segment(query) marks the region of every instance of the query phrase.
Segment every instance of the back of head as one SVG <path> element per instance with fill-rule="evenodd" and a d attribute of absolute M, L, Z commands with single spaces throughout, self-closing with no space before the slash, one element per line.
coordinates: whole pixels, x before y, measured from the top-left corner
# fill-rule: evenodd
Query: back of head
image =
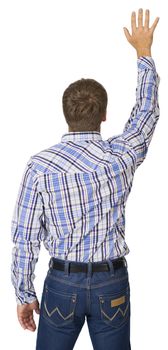
<path fill-rule="evenodd" d="M 67 123 L 72 131 L 91 131 L 98 130 L 100 126 L 103 117 L 106 113 L 107 104 L 108 100 L 107 93 L 104 87 L 100 83 L 93 79 L 86 79 L 82 78 L 82 79 L 76 81 L 69 85 L 63 94 L 62 99 L 63 112 Z"/>

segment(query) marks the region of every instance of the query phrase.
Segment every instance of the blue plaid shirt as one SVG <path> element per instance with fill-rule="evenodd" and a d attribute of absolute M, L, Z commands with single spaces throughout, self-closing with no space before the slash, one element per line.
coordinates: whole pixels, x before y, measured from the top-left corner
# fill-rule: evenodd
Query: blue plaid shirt
<path fill-rule="evenodd" d="M 109 258 L 114 259 L 129 254 L 129 249 L 125 241 L 125 205 L 131 189 L 135 171 L 145 158 L 159 117 L 158 88 L 160 79 L 156 71 L 153 58 L 145 55 L 137 59 L 138 75 L 136 93 L 136 102 L 122 133 L 104 140 L 99 131 L 71 132 L 64 133 L 60 142 L 31 156 L 26 165 L 20 185 L 12 219 L 11 232 L 11 237 L 14 244 L 12 251 L 11 278 L 15 291 L 17 304 L 32 303 L 37 297 L 33 283 L 35 266 L 38 260 L 41 242 L 43 242 L 51 257 L 83 262 L 97 262 Z"/>

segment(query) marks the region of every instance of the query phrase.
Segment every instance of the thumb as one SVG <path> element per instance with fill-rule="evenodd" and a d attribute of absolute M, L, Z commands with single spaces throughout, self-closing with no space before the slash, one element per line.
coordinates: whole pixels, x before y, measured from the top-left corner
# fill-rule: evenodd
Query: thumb
<path fill-rule="evenodd" d="M 40 314 L 40 309 L 38 300 L 37 300 L 31 305 L 33 306 L 33 310 L 38 314 Z"/>
<path fill-rule="evenodd" d="M 124 32 L 126 37 L 129 42 L 130 42 L 131 38 L 131 36 L 127 28 L 125 27 L 123 27 Z"/>
<path fill-rule="evenodd" d="M 40 309 L 38 308 L 39 309 L 35 309 L 35 312 L 38 314 L 40 314 Z"/>
<path fill-rule="evenodd" d="M 34 309 L 37 314 L 40 314 L 40 310 L 39 305 L 34 308 L 36 309 Z"/>

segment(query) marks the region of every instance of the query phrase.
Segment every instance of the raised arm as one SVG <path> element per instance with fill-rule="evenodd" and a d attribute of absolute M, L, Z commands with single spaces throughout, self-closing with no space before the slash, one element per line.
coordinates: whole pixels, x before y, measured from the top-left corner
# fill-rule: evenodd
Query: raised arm
<path fill-rule="evenodd" d="M 131 17 L 132 35 L 129 32 L 127 28 L 124 28 L 125 35 L 130 44 L 136 49 L 137 55 L 137 67 L 138 71 L 136 93 L 136 102 L 132 109 L 130 117 L 126 123 L 122 134 L 120 134 L 116 139 L 114 136 L 114 142 L 117 143 L 117 139 L 125 140 L 127 145 L 134 149 L 136 156 L 136 167 L 138 167 L 144 160 L 155 129 L 156 124 L 159 118 L 158 88 L 160 79 L 156 71 L 155 63 L 151 55 L 151 48 L 153 40 L 153 33 L 160 17 L 156 18 L 150 29 L 149 26 L 149 10 L 146 10 L 145 15 L 145 21 L 143 26 L 143 10 L 139 8 L 138 15 L 138 26 L 136 26 L 136 15 L 133 11 Z M 111 141 L 113 142 L 113 137 Z"/>

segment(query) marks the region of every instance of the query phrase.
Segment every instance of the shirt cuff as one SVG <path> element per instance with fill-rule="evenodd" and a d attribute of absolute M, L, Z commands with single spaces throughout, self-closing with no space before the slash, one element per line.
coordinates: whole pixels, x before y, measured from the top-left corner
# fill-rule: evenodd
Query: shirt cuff
<path fill-rule="evenodd" d="M 137 63 L 138 69 L 142 70 L 143 69 L 152 69 L 156 70 L 156 68 L 154 60 L 151 56 L 141 56 L 137 59 Z"/>
<path fill-rule="evenodd" d="M 32 303 L 37 300 L 38 302 L 38 298 L 35 296 L 34 298 L 33 296 L 31 297 L 24 298 L 24 300 L 20 300 L 16 295 L 15 297 L 17 306 L 18 305 L 28 304 Z"/>

